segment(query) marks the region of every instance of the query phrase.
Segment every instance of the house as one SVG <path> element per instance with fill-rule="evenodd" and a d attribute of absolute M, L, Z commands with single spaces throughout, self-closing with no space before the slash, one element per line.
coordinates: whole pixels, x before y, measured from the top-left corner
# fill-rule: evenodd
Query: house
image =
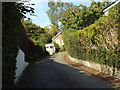
<path fill-rule="evenodd" d="M 63 31 L 59 32 L 56 36 L 52 38 L 52 41 L 58 44 L 61 49 L 64 44 L 62 37 L 62 32 Z"/>
<path fill-rule="evenodd" d="M 108 14 L 108 10 L 115 5 L 120 2 L 120 0 L 117 0 L 113 2 L 109 5 L 103 9 L 104 14 L 107 16 Z"/>

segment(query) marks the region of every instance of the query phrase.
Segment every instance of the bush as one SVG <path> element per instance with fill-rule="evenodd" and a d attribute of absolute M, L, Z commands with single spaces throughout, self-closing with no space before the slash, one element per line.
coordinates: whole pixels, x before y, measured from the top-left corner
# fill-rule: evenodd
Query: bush
<path fill-rule="evenodd" d="M 2 87 L 3 89 L 8 88 L 16 88 L 15 81 L 15 77 L 16 63 L 16 59 L 18 51 L 18 46 L 19 46 L 18 44 L 19 40 L 18 36 L 19 32 L 19 26 L 20 22 L 19 24 L 20 20 L 19 22 L 20 18 L 19 16 L 20 14 L 16 11 L 16 7 L 15 3 L 11 3 L 13 2 L 9 3 L 5 2 L 6 3 L 2 3 L 2 17 L 3 15 L 2 19 L 3 23 L 2 21 L 2 30 L 3 28 L 2 33 Z"/>
<path fill-rule="evenodd" d="M 60 48 L 58 44 L 54 42 L 53 43 L 55 47 L 55 52 L 59 52 Z"/>
<path fill-rule="evenodd" d="M 70 31 L 74 31 L 70 28 L 65 28 L 67 29 L 63 30 L 63 37 L 64 43 L 66 47 L 66 51 L 70 54 L 69 55 L 75 58 L 81 59 L 84 60 L 88 60 L 92 62 L 101 63 L 118 68 L 120 68 L 120 38 L 120 33 L 114 33 L 114 38 L 111 34 L 113 29 L 116 32 L 120 32 L 120 23 L 119 18 L 120 20 L 120 14 L 118 13 L 120 9 L 120 3 L 119 3 L 113 7 L 109 10 L 109 16 L 104 16 L 99 19 L 93 24 L 81 30 L 74 32 L 68 32 Z M 116 39 L 119 40 L 117 45 L 114 43 Z"/>
<path fill-rule="evenodd" d="M 65 51 L 65 46 L 63 45 L 61 49 L 58 51 L 61 52 Z"/>

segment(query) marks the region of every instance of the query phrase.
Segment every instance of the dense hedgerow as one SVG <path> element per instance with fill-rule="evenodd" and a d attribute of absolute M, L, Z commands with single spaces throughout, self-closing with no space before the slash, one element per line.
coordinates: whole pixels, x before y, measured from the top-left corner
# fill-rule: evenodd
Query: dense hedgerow
<path fill-rule="evenodd" d="M 15 3 L 2 3 L 2 11 L 3 9 L 2 15 L 3 17 L 2 28 L 3 26 L 2 30 L 3 28 L 2 33 L 2 77 L 3 75 L 2 80 L 2 88 L 11 88 L 15 87 L 15 83 L 14 82 L 15 76 L 16 62 L 16 58 L 18 51 L 18 33 L 19 27 L 18 29 L 19 24 L 20 16 L 19 18 L 19 13 L 17 13 L 15 5 Z M 12 20 L 11 18 L 12 16 Z"/>
<path fill-rule="evenodd" d="M 35 24 L 29 19 L 27 20 L 22 20 L 22 22 L 25 28 L 27 33 L 26 33 L 28 37 L 32 40 L 37 47 L 38 49 L 38 55 L 35 57 L 42 56 L 46 56 L 47 50 L 46 52 L 45 45 L 45 44 L 50 43 L 52 41 L 52 37 L 49 33 L 48 35 L 48 32 L 45 31 L 45 29 L 39 26 L 38 26 Z M 35 61 L 33 58 L 33 63 Z"/>
<path fill-rule="evenodd" d="M 55 51 L 58 52 L 59 52 L 60 48 L 58 44 L 54 42 L 53 43 L 55 47 Z"/>
<path fill-rule="evenodd" d="M 18 52 L 19 42 L 19 38 L 20 22 L 21 18 L 25 17 L 24 16 L 23 13 L 30 12 L 34 10 L 30 10 L 33 8 L 30 9 L 29 6 L 27 9 L 23 4 L 23 3 L 7 2 L 3 2 L 2 5 L 2 89 L 7 88 L 16 88 L 15 81 L 15 77 L 16 63 L 16 59 Z"/>
<path fill-rule="evenodd" d="M 87 60 L 93 62 L 100 63 L 118 68 L 120 68 L 120 3 L 119 3 L 113 7 L 110 10 L 109 8 L 109 12 L 108 16 L 103 15 L 102 17 L 97 20 L 99 21 L 95 21 L 95 23 L 81 30 L 75 31 L 70 28 L 66 28 L 66 29 L 63 33 L 64 45 L 65 43 L 66 50 L 69 54 L 71 56 L 75 58 L 81 59 L 83 60 Z M 70 32 L 67 32 L 68 31 Z"/>

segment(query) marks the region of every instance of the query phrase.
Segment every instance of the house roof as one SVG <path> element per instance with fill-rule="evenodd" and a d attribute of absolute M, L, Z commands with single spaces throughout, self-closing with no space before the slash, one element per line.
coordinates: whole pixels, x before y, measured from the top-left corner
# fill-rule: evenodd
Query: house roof
<path fill-rule="evenodd" d="M 115 5 L 120 2 L 120 0 L 117 0 L 113 2 L 109 5 L 103 9 L 103 12 L 105 12 L 109 10 L 109 9 Z"/>
<path fill-rule="evenodd" d="M 53 41 L 56 37 L 62 33 L 62 31 L 60 31 L 56 36 L 52 38 Z"/>

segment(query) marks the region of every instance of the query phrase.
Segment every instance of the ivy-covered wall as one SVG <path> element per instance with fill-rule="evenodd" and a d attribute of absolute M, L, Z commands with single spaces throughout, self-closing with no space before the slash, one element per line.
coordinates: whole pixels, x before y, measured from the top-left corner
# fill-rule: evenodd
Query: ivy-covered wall
<path fill-rule="evenodd" d="M 70 56 L 72 56 L 72 57 L 84 60 L 88 60 L 92 62 L 100 63 L 115 67 L 120 69 L 120 1 L 119 3 L 110 9 L 109 12 L 108 16 L 104 16 L 104 15 L 96 21 L 95 22 L 95 23 L 81 30 L 80 30 L 73 32 L 66 32 L 69 31 L 75 31 L 70 28 L 66 28 L 66 30 L 63 30 L 63 36 L 65 47 Z M 67 30 L 68 29 L 70 30 Z"/>
<path fill-rule="evenodd" d="M 18 51 L 18 38 L 19 22 L 20 18 L 19 14 L 20 16 L 19 12 L 17 12 L 15 3 L 11 2 L 9 3 L 3 2 L 2 5 L 2 88 L 15 88 L 15 84 L 14 82 L 15 76 L 16 62 L 16 58 Z"/>
<path fill-rule="evenodd" d="M 38 59 L 34 58 L 39 56 L 43 57 L 46 54 L 48 53 L 46 52 L 43 54 L 42 55 L 43 48 L 41 47 L 36 46 L 33 41 L 29 38 L 27 37 L 25 29 L 21 22 L 22 18 L 26 17 L 22 14 L 29 13 L 34 13 L 34 9 L 32 7 L 26 6 L 25 7 L 24 3 L 7 2 L 3 2 L 2 5 L 2 77 L 3 75 L 2 82 L 2 88 L 16 88 L 17 86 L 15 84 L 15 77 L 16 63 L 16 59 L 18 52 L 18 48 L 20 48 L 25 54 L 25 60 L 28 62 L 36 62 L 34 61 Z M 44 47 L 44 45 L 42 46 Z M 45 48 L 44 49 L 45 51 Z"/>

